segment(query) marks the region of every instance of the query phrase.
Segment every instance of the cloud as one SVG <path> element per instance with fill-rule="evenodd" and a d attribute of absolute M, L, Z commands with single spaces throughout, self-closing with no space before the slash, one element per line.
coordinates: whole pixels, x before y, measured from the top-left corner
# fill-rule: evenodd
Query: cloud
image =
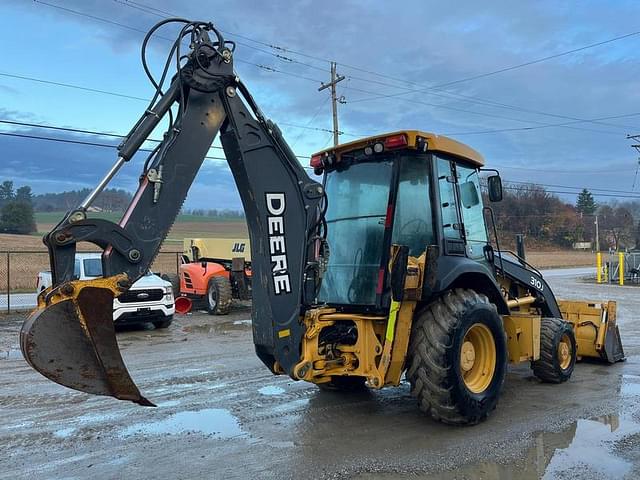
<path fill-rule="evenodd" d="M 57 192 L 95 187 L 116 160 L 116 148 L 120 140 L 96 135 L 78 135 L 65 132 L 52 132 L 35 128 L 21 128 L 11 130 L 19 134 L 48 137 L 64 141 L 78 141 L 110 145 L 115 148 L 110 148 L 34 139 L 0 136 L 0 181 L 13 180 L 16 185 L 30 185 L 35 193 Z M 206 162 L 197 176 L 185 203 L 185 208 L 210 208 L 239 209 L 241 206 L 233 178 L 226 164 L 217 162 Z M 146 153 L 140 151 L 129 163 L 124 166 L 109 186 L 133 191 L 137 188 L 139 176 Z M 211 199 L 215 199 L 216 205 L 211 204 Z M 3 118 L 7 118 L 7 113 L 3 111 Z"/>
<path fill-rule="evenodd" d="M 640 112 L 638 36 L 508 72 L 429 91 L 422 87 L 444 84 L 628 33 L 634 28 L 619 19 L 636 18 L 636 2 L 591 1 L 579 7 L 550 1 L 530 2 L 461 0 L 456 2 L 408 1 L 399 8 L 387 4 L 350 0 L 309 1 L 232 2 L 221 5 L 218 1 L 139 0 L 136 4 L 188 17 L 214 21 L 230 39 L 237 40 L 236 67 L 266 115 L 281 123 L 282 131 L 299 153 L 308 154 L 328 144 L 331 134 L 282 125 L 286 123 L 331 128 L 331 118 L 325 92 L 316 91 L 321 81 L 328 80 L 328 58 L 339 61 L 338 71 L 349 78 L 337 86 L 348 102 L 340 107 L 340 129 L 353 134 L 368 134 L 407 128 L 451 134 L 482 152 L 490 165 L 501 165 L 506 179 L 630 190 L 637 165 L 635 155 L 624 135 L 640 131 L 640 115 L 605 121 L 608 125 L 589 123 L 540 128 L 546 124 Z M 99 55 L 103 49 L 125 56 L 137 56 L 143 33 L 161 17 L 125 2 L 106 2 L 99 0 L 69 0 L 55 4 L 107 19 L 112 23 L 95 21 L 37 3 L 10 0 L 3 6 L 33 15 L 95 37 L 91 55 Z M 208 187 L 224 202 L 233 202 L 235 191 L 229 173 L 204 171 L 198 176 L 198 195 L 190 195 L 188 203 L 200 207 Z M 29 152 L 35 165 L 59 163 L 69 155 L 88 151 L 84 148 L 40 143 Z M 72 162 L 76 170 L 99 177 L 113 158 L 104 152 L 91 154 L 92 170 L 81 162 Z M 151 43 L 152 66 L 157 70 L 168 48 L 168 42 L 158 38 Z M 425 91 L 396 97 L 359 101 L 377 95 L 393 95 L 409 89 Z M 235 33 L 289 49 L 280 51 L 231 34 Z M 134 94 L 143 87 L 131 84 L 125 71 L 122 89 Z M 267 71 L 252 64 L 275 67 L 294 76 Z M 34 180 L 44 186 L 55 178 L 50 175 Z M 72 179 L 69 172 L 58 179 L 65 185 Z M 176 31 L 169 28 L 160 34 L 171 38 Z M 505 129 L 499 133 L 472 134 L 468 133 Z M 136 185 L 134 173 L 123 181 Z M 380 72 L 388 77 L 373 76 L 366 71 Z M 71 81 L 77 66 L 68 69 Z M 226 185 L 231 193 L 219 194 Z M 0 147 L 10 140 L 0 138 Z M 116 22 L 134 29 L 118 27 Z"/>

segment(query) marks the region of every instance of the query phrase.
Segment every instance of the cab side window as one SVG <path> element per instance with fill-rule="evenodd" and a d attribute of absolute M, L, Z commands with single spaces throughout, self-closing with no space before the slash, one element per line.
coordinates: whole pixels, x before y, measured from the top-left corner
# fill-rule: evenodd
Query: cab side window
<path fill-rule="evenodd" d="M 398 191 L 396 200 L 395 217 L 392 236 L 392 243 L 409 246 L 409 255 L 418 257 L 426 250 L 427 246 L 435 243 L 429 185 L 429 168 L 427 160 L 423 157 L 416 157 L 409 156 L 401 158 Z"/>
<path fill-rule="evenodd" d="M 476 169 L 457 164 L 457 172 L 462 216 L 465 232 L 467 256 L 474 259 L 483 258 L 484 254 L 483 247 L 487 244 L 488 240 L 486 228 L 484 220 L 484 216 L 478 171 Z"/>
<path fill-rule="evenodd" d="M 445 239 L 456 240 L 461 240 L 460 222 L 457 205 L 455 179 L 451 162 L 448 160 L 437 158 L 438 181 L 440 196 L 440 207 L 443 227 L 443 231 Z"/>

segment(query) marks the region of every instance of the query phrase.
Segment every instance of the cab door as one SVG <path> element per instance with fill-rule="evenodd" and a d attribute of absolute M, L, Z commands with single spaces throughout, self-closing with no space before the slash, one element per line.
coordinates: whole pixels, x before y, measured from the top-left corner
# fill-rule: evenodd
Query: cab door
<path fill-rule="evenodd" d="M 458 186 L 460 210 L 462 218 L 467 257 L 476 260 L 480 260 L 484 259 L 484 247 L 488 244 L 488 239 L 484 214 L 478 171 L 476 168 L 470 167 L 460 163 L 456 165 L 457 182 Z"/>
<path fill-rule="evenodd" d="M 444 252 L 445 255 L 460 255 L 464 256 L 466 252 L 465 245 L 463 226 L 460 215 L 458 200 L 458 194 L 456 186 L 456 166 L 455 162 L 443 158 L 437 157 L 436 162 L 439 204 L 442 229 Z"/>

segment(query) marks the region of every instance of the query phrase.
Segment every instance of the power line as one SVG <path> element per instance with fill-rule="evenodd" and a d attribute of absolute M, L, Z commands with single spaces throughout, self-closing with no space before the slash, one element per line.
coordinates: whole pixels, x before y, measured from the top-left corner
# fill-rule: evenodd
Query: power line
<path fill-rule="evenodd" d="M 48 129 L 58 131 L 62 131 L 74 133 L 86 134 L 116 138 L 126 138 L 126 135 L 117 134 L 106 132 L 75 128 L 41 124 L 12 120 L 0 119 L 0 123 L 5 124 L 26 127 Z M 163 140 L 149 138 L 145 141 L 159 143 Z M 310 155 L 303 156 L 299 155 L 295 155 L 298 159 L 309 159 Z M 209 148 L 223 150 L 222 146 L 213 145 Z"/>
<path fill-rule="evenodd" d="M 313 115 L 305 125 L 307 127 L 309 127 L 313 122 L 323 109 L 323 108 L 327 103 L 327 101 L 331 99 L 328 95 L 326 98 L 322 100 L 317 109 Z M 293 141 L 291 144 L 291 148 L 293 149 L 299 140 L 303 137 L 304 133 L 305 132 L 301 132 Z"/>
<path fill-rule="evenodd" d="M 411 84 L 423 87 L 423 90 L 414 90 L 405 93 L 422 92 L 434 89 L 442 89 L 443 87 L 497 74 L 543 62 L 552 59 L 568 55 L 613 42 L 639 35 L 640 30 L 601 41 L 540 58 L 488 72 L 424 88 L 421 84 L 361 67 L 341 62 L 335 62 L 340 66 L 405 84 Z M 278 51 L 282 51 L 331 64 L 332 60 L 312 55 L 248 37 L 237 33 L 222 30 L 223 32 L 270 48 Z M 169 16 L 176 16 L 173 13 L 131 0 L 115 0 L 121 4 L 133 8 L 137 8 L 142 11 L 165 18 Z M 519 107 L 503 104 L 489 100 L 484 100 L 473 97 L 456 94 L 462 97 L 475 100 L 493 103 L 497 106 L 525 111 L 527 110 Z M 282 55 L 273 52 L 269 52 L 247 44 L 243 45 L 273 56 L 282 59 Z M 399 88 L 401 87 L 352 76 L 348 78 Z M 284 60 L 292 61 L 313 68 L 326 71 L 325 69 L 284 57 Z M 562 118 L 564 116 L 533 110 L 528 110 L 532 113 L 554 116 Z M 576 118 L 564 117 L 568 119 L 580 120 Z M 446 92 L 452 95 L 457 95 L 451 92 Z"/>
<path fill-rule="evenodd" d="M 0 136 L 14 137 L 18 138 L 31 139 L 69 144 L 73 144 L 106 148 L 117 148 L 117 145 L 103 143 L 48 137 L 40 135 L 24 134 L 12 132 L 0 132 Z M 593 193 L 593 196 L 621 198 L 629 198 L 640 199 L 640 195 L 631 195 L 607 193 Z M 581 192 L 561 191 L 545 189 L 545 193 L 564 194 L 568 194 L 575 195 Z M 205 156 L 204 159 L 219 160 L 227 161 L 225 157 Z M 507 190 L 521 191 L 522 189 L 518 187 L 511 187 L 506 184 L 503 188 Z M 538 184 L 527 182 L 509 182 L 512 183 L 529 183 L 532 185 L 538 185 L 542 187 L 548 186 L 542 183 Z M 151 149 L 144 149 L 142 148 L 138 151 L 151 152 Z M 580 187 L 558 186 L 560 188 L 578 188 Z M 603 189 L 591 188 L 588 190 L 605 190 Z M 306 169 L 312 169 L 309 167 L 303 167 Z M 330 142 L 332 137 L 328 138 Z M 625 193 L 632 193 L 630 192 L 622 192 Z M 85 130 L 84 132 L 90 132 Z"/>
<path fill-rule="evenodd" d="M 12 137 L 28 139 L 34 139 L 38 140 L 69 144 L 73 144 L 106 148 L 117 148 L 117 145 L 94 142 L 90 142 L 77 140 L 65 139 L 28 134 L 23 134 L 11 132 L 0 132 L 0 136 Z M 205 156 L 204 159 L 219 160 L 226 161 L 226 157 Z M 154 150 L 141 148 L 137 151 L 151 152 Z M 310 167 L 302 165 L 303 168 L 309 170 L 314 170 Z"/>
<path fill-rule="evenodd" d="M 447 95 L 463 98 L 466 101 L 470 101 L 478 104 L 543 115 L 577 121 L 578 122 L 593 123 L 620 128 L 634 128 L 634 127 L 610 124 L 563 115 L 553 114 L 487 100 L 479 99 L 464 95 L 456 94 L 442 90 L 446 95 L 428 91 L 437 87 L 428 87 L 430 88 L 419 90 L 406 89 L 408 94 L 417 92 L 447 98 Z M 158 16 L 162 18 L 167 18 L 176 15 L 169 12 L 141 4 L 142 3 L 132 1 L 124 2 L 121 0 L 114 0 L 122 5 L 140 10 L 150 14 Z M 244 45 L 260 52 L 303 65 L 307 67 L 323 71 L 327 71 L 322 68 L 282 56 L 282 55 L 271 52 L 245 44 Z M 405 88 L 383 82 L 359 77 L 351 75 L 346 77 L 363 82 L 377 84 L 394 88 Z M 241 37 L 272 48 L 283 49 L 278 47 L 246 37 Z M 496 118 L 502 118 L 513 121 L 528 122 L 526 120 L 508 117 L 494 116 Z M 480 112 L 476 112 L 463 110 L 464 113 L 470 113 L 487 116 L 493 116 Z M 599 133 L 612 133 L 598 130 L 589 130 Z M 366 100 L 366 98 L 349 102 L 354 103 Z M 446 106 L 439 106 L 436 104 L 428 104 L 431 106 L 437 106 L 441 108 L 446 108 Z M 326 59 L 322 60 L 333 64 L 336 63 Z M 366 71 L 371 74 L 380 75 L 374 72 Z M 239 36 L 238 34 L 227 32 L 235 36 Z M 377 94 L 373 92 L 367 92 L 373 95 Z M 267 69 L 272 68 L 261 66 Z M 542 122 L 535 122 L 542 125 Z M 566 125 L 561 126 L 571 128 Z"/>
<path fill-rule="evenodd" d="M 94 20 L 101 21 L 124 28 L 142 33 L 146 33 L 144 30 L 100 17 L 75 10 L 48 3 L 42 0 L 34 0 L 35 2 L 73 14 L 83 16 Z M 504 119 L 512 121 L 527 122 L 522 119 L 489 114 L 482 112 L 478 112 L 450 107 L 444 105 L 432 104 L 424 102 L 414 101 L 408 99 L 404 99 L 413 103 L 417 103 L 438 108 L 443 108 L 459 112 Z M 580 128 L 569 126 L 575 123 L 593 123 L 595 120 L 588 120 L 576 119 L 576 122 L 569 122 L 562 124 L 545 124 L 541 122 L 530 121 L 543 128 L 552 127 L 561 127 L 579 130 L 592 131 L 597 133 L 614 134 L 616 133 L 606 131 Z M 321 83 L 319 80 L 280 70 L 274 67 L 255 63 L 238 59 L 237 62 L 251 65 L 264 70 L 287 75 L 316 83 Z M 549 57 L 547 59 L 557 56 L 564 55 L 614 41 L 629 37 L 633 35 L 640 34 L 640 32 L 635 32 L 630 34 L 625 35 L 587 46 L 576 49 Z M 161 12 L 167 16 L 172 16 L 168 12 L 152 7 L 146 6 L 138 2 L 127 2 L 127 3 L 117 2 L 122 5 L 137 8 L 128 4 L 132 3 L 138 6 L 137 10 L 140 10 L 140 6 L 149 10 L 153 10 Z M 354 90 L 373 95 L 378 95 L 374 92 L 370 92 L 360 89 L 356 89 L 352 87 L 345 87 L 345 88 Z M 411 92 L 405 92 L 401 94 L 393 94 L 380 96 L 377 98 L 387 98 L 402 95 Z M 497 133 L 500 131 L 520 131 L 515 129 L 511 130 L 500 130 L 484 131 L 481 133 Z M 544 59 L 540 59 L 530 62 L 526 62 L 526 64 L 538 63 Z M 520 66 L 506 67 L 509 69 L 519 68 L 526 65 L 521 63 Z M 268 44 L 269 47 L 284 50 L 288 50 L 283 48 Z M 480 134 L 480 132 L 464 132 L 461 134 Z M 283 56 L 263 51 L 263 53 L 267 53 L 277 57 Z M 314 68 L 320 68 L 299 62 L 295 62 Z M 434 89 L 445 85 L 438 85 L 425 90 Z M 147 11 L 147 13 L 162 16 L 160 14 Z M 520 107 L 508 106 L 508 108 L 517 109 Z M 351 134 L 350 136 L 357 137 L 361 135 Z M 532 128 L 524 128 L 520 130 L 528 130 Z M 420 90 L 415 90 L 412 92 L 420 92 Z M 168 40 L 166 37 L 158 37 Z M 368 81 L 364 79 L 358 79 L 362 81 Z M 459 81 L 449 83 L 458 83 Z M 358 77 L 350 77 L 356 79 Z M 368 82 L 376 82 L 370 80 Z M 322 61 L 329 61 L 324 59 Z M 354 66 L 344 65 L 350 67 Z M 291 59 L 288 60 L 296 61 Z"/>
<path fill-rule="evenodd" d="M 84 134 L 116 138 L 125 138 L 125 135 L 117 134 L 108 132 L 53 125 L 4 119 L 0 119 L 0 123 L 10 125 L 34 128 L 38 128 Z M 501 165 L 493 165 L 497 168 L 504 169 L 513 169 L 539 172 L 540 168 L 531 168 Z M 610 169 L 602 170 L 581 170 L 586 173 L 608 173 L 613 171 Z M 575 174 L 577 170 L 560 170 L 554 169 L 553 174 L 562 173 Z M 296 155 L 297 158 L 306 160 L 312 155 Z M 162 140 L 150 138 L 146 141 L 158 143 Z M 210 148 L 222 150 L 222 147 L 213 144 Z M 510 183 L 537 184 L 534 182 L 517 182 L 513 181 Z M 564 188 L 585 188 L 583 187 L 569 187 L 561 185 L 557 187 Z M 333 133 L 328 129 L 323 129 L 324 132 Z M 320 106 L 324 106 L 326 99 Z M 634 193 L 632 192 L 623 192 L 626 193 Z M 321 110 L 319 109 L 316 114 Z"/>
<path fill-rule="evenodd" d="M 640 111 L 635 113 L 603 117 L 595 119 L 559 123 L 557 124 L 548 124 L 540 122 L 538 126 L 522 127 L 464 132 L 447 133 L 446 135 L 473 135 L 532 130 L 541 128 L 562 127 L 566 127 L 576 129 L 608 134 L 617 134 L 613 132 L 575 127 L 571 127 L 572 124 L 587 122 L 593 123 L 599 120 L 623 118 L 640 115 Z M 10 77 L 16 79 L 30 81 L 100 94 L 103 94 L 131 99 L 139 101 L 148 102 L 146 98 L 100 89 L 96 89 L 80 85 L 63 82 L 44 79 L 36 77 L 12 73 L 0 72 L 0 76 Z M 401 98 L 401 100 L 422 105 L 495 118 L 521 122 L 526 120 L 498 115 L 488 114 L 483 112 L 479 112 L 414 100 Z M 331 131 L 331 130 L 289 123 L 280 123 L 283 125 L 310 130 Z M 358 137 L 368 136 L 364 135 L 342 131 L 340 133 L 347 136 Z M 343 88 L 361 92 L 370 93 L 365 90 L 353 87 L 345 87 Z M 273 69 L 274 72 L 288 74 L 288 73 Z M 259 64 L 251 64 L 263 68 Z"/>
<path fill-rule="evenodd" d="M 576 124 L 596 121 L 601 119 L 581 120 L 552 124 L 537 121 L 511 117 L 500 115 L 481 112 L 453 107 L 447 105 L 435 104 L 417 100 L 399 97 L 398 100 L 404 101 L 413 104 L 417 104 L 459 112 L 487 117 L 520 122 L 537 124 L 532 127 L 514 127 L 507 129 L 498 129 L 473 132 L 449 133 L 445 133 L 445 135 L 487 134 L 508 131 L 530 130 L 540 128 L 561 127 L 577 130 L 586 131 L 614 135 L 619 133 L 608 131 L 571 126 Z M 363 89 L 346 86 L 342 88 L 367 93 L 373 93 Z M 621 118 L 621 116 L 605 117 L 602 119 L 610 118 Z M 640 115 L 639 112 L 631 115 Z"/>
<path fill-rule="evenodd" d="M 627 198 L 640 199 L 640 195 L 627 195 L 621 194 L 599 193 L 593 193 L 592 192 L 593 196 L 604 197 L 623 198 Z M 562 191 L 547 189 L 545 187 L 545 193 L 560 194 L 577 195 L 581 192 L 569 191 Z M 509 190 L 517 191 L 521 191 L 521 188 L 515 187 L 503 186 L 504 189 Z M 543 184 L 537 184 L 543 187 L 546 186 Z"/>
<path fill-rule="evenodd" d="M 36 82 L 46 84 L 65 87 L 96 93 L 119 97 L 147 102 L 148 103 L 149 99 L 144 98 L 121 93 L 98 89 L 76 85 L 60 82 L 47 80 L 39 78 L 3 72 L 0 72 L 0 76 L 11 78 Z"/>
<path fill-rule="evenodd" d="M 534 182 L 526 182 L 510 180 L 505 180 L 505 183 L 512 184 L 517 184 L 535 186 L 542 186 L 556 188 L 568 188 L 581 190 L 585 188 L 591 192 L 595 191 L 608 192 L 621 193 L 630 194 L 634 194 L 637 192 L 612 189 L 605 189 L 592 187 L 576 186 L 572 186 L 552 184 L 541 184 Z M 575 193 L 581 193 L 580 191 Z"/>
<path fill-rule="evenodd" d="M 42 0 L 33 0 L 35 3 L 51 7 L 70 14 L 87 18 L 116 26 L 146 35 L 146 31 L 126 24 L 83 12 L 58 5 L 52 4 Z M 270 66 L 258 64 L 240 59 L 235 62 L 248 64 L 264 70 L 279 73 L 319 84 L 322 84 L 321 80 L 311 78 L 296 74 L 291 72 L 287 72 Z M 155 35 L 156 37 L 173 43 L 175 40 L 159 35 Z"/>
<path fill-rule="evenodd" d="M 487 77 L 510 71 L 532 65 L 546 61 L 575 53 L 599 46 L 635 36 L 640 35 L 640 30 L 622 35 L 605 40 L 544 57 L 514 65 L 505 67 L 491 71 L 447 82 L 434 85 L 425 89 L 441 89 L 445 87 L 469 81 Z M 395 97 L 405 95 L 410 92 L 405 92 L 393 94 L 381 95 L 367 99 L 362 99 L 359 101 L 372 100 L 376 98 L 384 98 Z"/>
<path fill-rule="evenodd" d="M 516 127 L 500 129 L 485 130 L 465 132 L 459 132 L 445 133 L 444 135 L 454 136 L 487 134 L 507 132 L 524 131 L 536 130 L 541 128 L 560 127 L 564 127 L 582 122 L 562 122 L 564 123 L 549 124 L 545 124 L 537 126 L 521 127 Z M 640 112 L 634 112 L 632 113 L 612 116 L 600 117 L 591 120 L 604 120 L 636 116 L 640 115 Z M 618 135 L 614 132 L 610 132 L 595 130 L 591 130 L 597 132 Z M 581 129 L 577 127 L 571 127 L 575 129 Z"/>
<path fill-rule="evenodd" d="M 68 83 L 48 80 L 36 77 L 32 77 L 21 75 L 0 72 L 0 76 L 4 76 L 22 80 L 32 81 L 45 84 L 49 84 L 56 86 L 86 91 L 93 93 L 104 94 L 131 99 L 148 103 L 149 99 L 141 97 L 133 96 L 111 91 L 90 88 L 85 86 Z M 316 127 L 312 127 L 291 123 L 286 123 L 286 125 L 292 127 L 312 130 L 316 130 Z M 350 136 L 359 137 L 363 135 L 344 132 L 340 133 Z M 285 73 L 277 70 L 272 70 L 278 73 Z M 285 125 L 285 123 L 276 122 L 280 124 Z M 332 131 L 327 129 L 323 129 L 322 130 Z M 317 83 L 321 83 L 319 80 Z"/>

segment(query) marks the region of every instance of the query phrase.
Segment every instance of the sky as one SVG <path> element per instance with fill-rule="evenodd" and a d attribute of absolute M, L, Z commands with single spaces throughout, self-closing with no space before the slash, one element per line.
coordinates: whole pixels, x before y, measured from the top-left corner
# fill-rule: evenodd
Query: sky
<path fill-rule="evenodd" d="M 597 201 L 640 197 L 640 179 L 635 179 L 639 156 L 625 136 L 640 132 L 640 34 L 513 69 L 508 68 L 640 31 L 639 8 L 635 1 L 530 2 L 461 0 L 454 2 L 428 1 L 379 2 L 359 0 L 300 1 L 58 0 L 3 0 L 0 4 L 0 41 L 4 48 L 0 68 L 0 119 L 125 134 L 141 115 L 153 91 L 140 63 L 140 47 L 145 31 L 168 14 L 212 22 L 236 43 L 235 68 L 266 115 L 279 124 L 287 141 L 306 166 L 310 154 L 332 144 L 331 109 L 327 90 L 318 92 L 321 82 L 329 80 L 329 61 L 338 61 L 338 72 L 347 78 L 337 86 L 346 103 L 339 105 L 341 142 L 398 129 L 417 129 L 448 135 L 482 152 L 489 167 L 498 168 L 505 181 L 542 183 L 553 191 L 566 192 L 585 187 L 593 190 Z M 13 180 L 17 186 L 29 184 L 36 193 L 53 192 L 94 186 L 115 160 L 116 149 L 0 135 L 0 180 Z M 185 204 L 186 208 L 240 209 L 240 200 L 225 160 L 206 159 Z M 112 138 L 0 124 L 0 131 L 114 145 L 120 142 Z M 114 180 L 111 186 L 135 190 L 143 158 L 137 154 Z M 152 70 L 158 72 L 168 52 L 168 42 L 161 37 L 151 41 L 149 57 Z M 97 92 L 33 81 L 18 76 L 102 91 Z M 177 33 L 169 27 L 159 35 L 171 38 Z M 209 155 L 223 158 L 223 151 L 213 148 Z M 575 201 L 574 194 L 560 193 L 567 201 Z"/>

